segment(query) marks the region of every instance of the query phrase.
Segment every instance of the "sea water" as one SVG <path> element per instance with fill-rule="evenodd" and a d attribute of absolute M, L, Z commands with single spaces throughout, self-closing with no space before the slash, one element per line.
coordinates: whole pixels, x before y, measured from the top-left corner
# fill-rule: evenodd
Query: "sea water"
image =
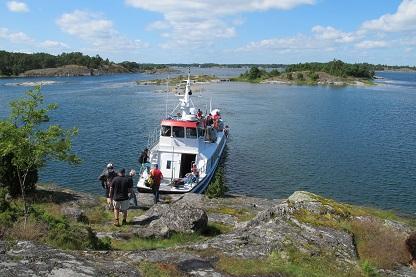
<path fill-rule="evenodd" d="M 227 147 L 225 161 L 225 179 L 231 193 L 237 193 L 272 198 L 285 198 L 297 190 L 305 190 L 350 203 L 396 210 L 405 213 L 416 213 L 415 187 L 416 183 L 416 73 L 398 73 L 378 72 L 383 79 L 377 80 L 378 85 L 369 87 L 355 86 L 342 87 L 236 83 L 232 82 L 199 85 L 193 88 L 193 102 L 205 112 L 211 101 L 213 108 L 221 108 L 222 116 L 230 127 L 230 137 Z M 82 164 L 73 167 L 61 162 L 50 162 L 40 171 L 40 181 L 54 183 L 80 191 L 102 194 L 102 189 L 97 177 L 108 162 L 113 162 L 117 168 L 138 169 L 138 154 L 147 145 L 149 133 L 157 128 L 162 118 L 174 108 L 178 100 L 175 95 L 157 92 L 163 90 L 165 86 L 140 86 L 134 81 L 167 77 L 167 74 L 121 74 L 115 75 L 84 77 L 0 79 L 0 118 L 7 117 L 9 110 L 8 103 L 22 95 L 35 82 L 48 81 L 42 88 L 46 101 L 58 103 L 60 108 L 51 114 L 52 122 L 61 124 L 65 128 L 75 127 L 79 128 L 79 135 L 73 139 L 73 149 L 82 160 Z M 213 74 L 227 77 L 240 74 L 243 70 L 215 69 L 192 69 L 193 72 Z"/>

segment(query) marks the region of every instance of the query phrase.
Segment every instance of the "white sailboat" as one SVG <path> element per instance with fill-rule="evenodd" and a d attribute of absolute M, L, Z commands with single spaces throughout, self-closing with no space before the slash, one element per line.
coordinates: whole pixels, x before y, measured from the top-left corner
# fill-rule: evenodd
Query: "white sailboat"
<path fill-rule="evenodd" d="M 202 193 L 208 186 L 217 168 L 225 147 L 227 140 L 228 129 L 224 128 L 224 124 L 222 119 L 218 119 L 213 127 L 206 125 L 206 116 L 198 117 L 196 109 L 191 99 L 192 92 L 191 87 L 190 73 L 188 73 L 184 95 L 179 99 L 179 103 L 170 116 L 161 120 L 160 129 L 149 148 L 150 152 L 149 158 L 152 165 L 157 164 L 164 177 L 159 188 L 161 193 L 184 193 L 189 192 Z M 140 175 L 137 187 L 140 192 L 151 192 L 151 189 L 145 185 L 145 181 L 148 177 L 148 170 L 143 170 Z M 214 116 L 219 110 L 210 108 L 210 113 Z"/>

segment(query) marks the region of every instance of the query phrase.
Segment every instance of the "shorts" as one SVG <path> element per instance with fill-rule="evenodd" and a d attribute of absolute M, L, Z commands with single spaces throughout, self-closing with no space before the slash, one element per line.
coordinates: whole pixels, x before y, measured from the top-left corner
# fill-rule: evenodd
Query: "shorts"
<path fill-rule="evenodd" d="M 122 211 L 127 211 L 129 208 L 129 201 L 128 199 L 126 200 L 119 201 L 113 200 L 113 204 L 114 208 Z"/>

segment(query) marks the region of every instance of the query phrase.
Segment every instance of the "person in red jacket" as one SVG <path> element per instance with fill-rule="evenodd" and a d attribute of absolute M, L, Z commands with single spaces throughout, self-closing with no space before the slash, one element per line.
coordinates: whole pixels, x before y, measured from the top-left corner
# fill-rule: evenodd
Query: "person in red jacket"
<path fill-rule="evenodd" d="M 214 128 L 218 130 L 219 126 L 219 121 L 221 117 L 218 111 L 217 111 L 213 117 Z"/>
<path fill-rule="evenodd" d="M 151 170 L 150 174 L 153 179 L 154 182 L 152 186 L 152 192 L 154 195 L 154 201 L 155 205 L 158 201 L 159 203 L 159 191 L 161 180 L 163 180 L 163 175 L 159 168 L 158 169 L 158 164 L 154 164 L 154 168 Z"/>

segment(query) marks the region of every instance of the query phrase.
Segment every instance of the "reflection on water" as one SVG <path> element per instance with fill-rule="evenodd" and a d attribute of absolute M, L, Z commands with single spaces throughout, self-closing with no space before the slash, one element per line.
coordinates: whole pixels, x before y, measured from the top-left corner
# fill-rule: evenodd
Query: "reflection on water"
<path fill-rule="evenodd" d="M 416 212 L 416 200 L 413 196 L 416 182 L 416 73 L 377 73 L 385 78 L 377 81 L 382 85 L 368 88 L 356 87 L 339 88 L 274 85 L 257 85 L 241 83 L 226 83 L 206 85 L 204 92 L 194 94 L 193 102 L 204 110 L 212 97 L 213 107 L 219 107 L 231 129 L 225 164 L 226 180 L 232 192 L 275 198 L 286 197 L 296 190 L 307 190 L 348 202 L 394 209 L 411 213 Z M 136 86 L 135 79 L 160 78 L 160 75 L 128 74 L 96 77 L 44 78 L 41 80 L 56 81 L 42 88 L 48 102 L 58 102 L 60 109 L 52 114 L 54 120 L 66 127 L 78 126 L 80 133 L 73 143 L 75 150 L 84 162 L 74 168 L 58 162 L 49 163 L 41 172 L 41 181 L 54 182 L 79 190 L 101 194 L 101 186 L 96 179 L 107 162 L 112 161 L 118 167 L 137 167 L 137 154 L 145 147 L 148 133 L 158 126 L 159 120 L 165 115 L 166 101 L 170 110 L 176 105 L 177 97 L 155 92 L 161 87 Z M 5 117 L 9 111 L 6 103 L 22 94 L 28 88 L 6 85 L 15 82 L 37 82 L 37 78 L 0 79 L 0 116 Z M 241 73 L 228 69 L 208 69 L 209 73 L 221 76 L 231 76 Z M 197 70 L 201 72 L 208 72 L 204 69 Z"/>

